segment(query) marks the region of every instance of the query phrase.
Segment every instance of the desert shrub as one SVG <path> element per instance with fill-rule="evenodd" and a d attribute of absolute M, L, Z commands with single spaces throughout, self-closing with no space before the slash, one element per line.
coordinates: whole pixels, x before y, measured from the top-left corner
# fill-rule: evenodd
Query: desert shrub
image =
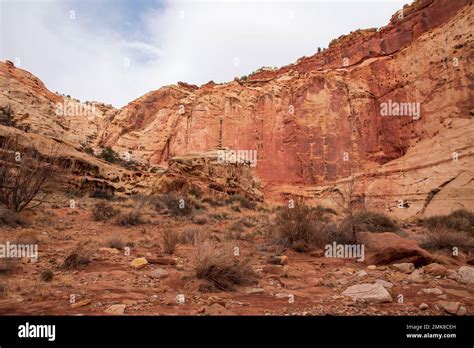
<path fill-rule="evenodd" d="M 33 148 L 24 148 L 16 141 L 0 138 L 0 202 L 9 209 L 15 212 L 19 212 L 25 209 L 37 207 L 47 201 L 48 197 L 51 193 L 51 186 L 60 184 L 66 176 L 67 172 L 73 165 L 69 162 L 62 159 L 61 155 L 63 151 L 59 145 L 54 145 L 45 151 L 45 155 L 41 154 Z"/>
<path fill-rule="evenodd" d="M 145 221 L 142 216 L 142 212 L 140 210 L 136 209 L 130 212 L 124 212 L 118 215 L 117 220 L 116 218 L 115 224 L 127 227 L 140 225 L 145 223 Z"/>
<path fill-rule="evenodd" d="M 108 162 L 113 163 L 117 162 L 119 159 L 119 155 L 109 146 L 108 146 L 104 148 L 98 156 L 98 157 L 103 159 Z"/>
<path fill-rule="evenodd" d="M 425 230 L 425 234 L 421 237 L 420 246 L 425 249 L 432 250 L 441 250 L 445 249 L 451 251 L 455 247 L 462 250 L 468 250 L 474 246 L 470 240 L 469 235 L 465 232 L 451 229 L 441 226 L 437 226 L 434 228 L 429 230 Z"/>
<path fill-rule="evenodd" d="M 202 199 L 203 204 L 204 203 L 208 203 L 210 206 L 214 207 L 223 206 L 227 203 L 225 201 L 213 198 L 214 197 L 206 197 Z"/>
<path fill-rule="evenodd" d="M 353 244 L 357 243 L 356 235 L 353 231 L 349 220 L 344 220 L 337 222 L 330 222 L 323 227 L 322 234 L 321 244 L 325 244 L 335 242 L 339 244 Z"/>
<path fill-rule="evenodd" d="M 0 209 L 0 226 L 18 227 L 27 225 L 26 224 L 26 222 L 15 212 L 11 210 L 4 209 Z"/>
<path fill-rule="evenodd" d="M 104 190 L 95 190 L 91 192 L 89 196 L 91 198 L 101 199 L 108 200 L 112 200 L 114 197 L 114 195 Z"/>
<path fill-rule="evenodd" d="M 119 212 L 115 209 L 109 204 L 105 202 L 100 202 L 96 204 L 95 204 L 92 210 L 92 214 L 93 220 L 98 221 L 106 221 L 118 214 Z"/>
<path fill-rule="evenodd" d="M 474 236 L 474 213 L 468 211 L 463 209 L 464 210 L 457 210 L 453 212 L 448 215 L 442 216 L 434 216 L 424 219 L 422 223 L 426 228 L 435 230 L 433 229 L 445 228 L 457 231 L 462 231 L 467 232 Z"/>
<path fill-rule="evenodd" d="M 285 207 L 277 211 L 275 220 L 274 229 L 276 236 L 276 240 L 278 243 L 288 247 L 297 246 L 298 251 L 303 251 L 303 249 L 309 249 L 316 245 L 320 245 L 326 243 L 326 236 L 323 235 L 322 231 L 329 220 L 328 216 L 324 214 L 324 211 L 319 208 L 314 208 L 307 205 L 301 201 L 296 201 L 293 208 Z"/>
<path fill-rule="evenodd" d="M 104 246 L 109 248 L 122 249 L 125 247 L 125 243 L 123 241 L 120 237 L 115 235 L 110 237 L 105 241 Z"/>
<path fill-rule="evenodd" d="M 94 150 L 89 146 L 85 146 L 84 148 L 83 146 L 83 151 L 88 154 L 90 155 L 94 155 Z"/>
<path fill-rule="evenodd" d="M 162 196 L 162 201 L 167 208 L 168 212 L 171 216 L 187 216 L 192 215 L 194 211 L 194 207 L 189 200 L 187 200 L 172 193 L 167 194 Z"/>
<path fill-rule="evenodd" d="M 208 217 L 202 214 L 198 214 L 200 215 L 196 215 L 192 218 L 192 222 L 199 225 L 203 225 L 208 223 Z"/>
<path fill-rule="evenodd" d="M 185 244 L 195 244 L 199 240 L 201 232 L 200 230 L 193 228 L 188 228 L 181 232 L 179 240 L 180 243 Z"/>
<path fill-rule="evenodd" d="M 234 225 L 227 229 L 224 233 L 224 235 L 227 240 L 237 240 L 250 241 L 253 239 L 254 235 L 253 233 L 247 232 L 243 229 L 241 225 Z"/>
<path fill-rule="evenodd" d="M 246 209 L 250 209 L 252 210 L 256 208 L 256 203 L 251 201 L 247 198 L 242 195 L 238 194 L 236 194 L 229 196 L 230 197 L 226 200 L 226 204 L 230 205 L 237 202 L 241 205 L 239 206 Z"/>
<path fill-rule="evenodd" d="M 190 187 L 188 191 L 189 194 L 195 196 L 197 198 L 201 197 L 203 195 L 203 191 L 197 186 L 194 186 L 194 185 Z"/>
<path fill-rule="evenodd" d="M 50 270 L 45 270 L 41 272 L 40 279 L 45 282 L 48 282 L 52 280 L 54 276 L 53 272 Z"/>
<path fill-rule="evenodd" d="M 195 269 L 196 275 L 198 279 L 206 279 L 216 288 L 224 291 L 233 290 L 235 285 L 244 285 L 253 283 L 256 278 L 255 272 L 253 271 L 250 260 L 239 257 L 235 257 L 233 253 L 233 246 L 229 244 L 213 243 L 206 241 L 198 246 Z"/>
<path fill-rule="evenodd" d="M 38 232 L 30 230 L 26 230 L 21 232 L 16 236 L 16 243 L 19 244 L 37 244 L 39 243 Z"/>
<path fill-rule="evenodd" d="M 207 206 L 203 204 L 200 198 L 194 197 L 196 196 L 190 195 L 192 196 L 188 196 L 187 201 L 194 209 L 199 210 L 206 210 L 207 208 Z"/>
<path fill-rule="evenodd" d="M 8 274 L 13 273 L 14 270 L 18 267 L 20 260 L 17 258 L 7 258 L 4 257 L 0 258 L 0 274 Z"/>
<path fill-rule="evenodd" d="M 63 262 L 61 268 L 66 269 L 71 269 L 80 268 L 90 263 L 92 254 L 94 253 L 94 249 L 91 247 L 91 243 L 85 242 L 80 242 L 74 247 L 66 257 Z"/>
<path fill-rule="evenodd" d="M 163 232 L 162 239 L 162 245 L 164 253 L 173 254 L 176 248 L 176 246 L 179 242 L 180 241 L 180 237 L 179 233 L 175 230 L 171 229 L 167 229 Z"/>
<path fill-rule="evenodd" d="M 400 230 L 396 223 L 391 219 L 384 214 L 375 212 L 367 211 L 357 211 L 351 216 L 346 217 L 343 224 L 347 224 L 348 228 L 352 227 L 354 232 L 397 232 Z"/>

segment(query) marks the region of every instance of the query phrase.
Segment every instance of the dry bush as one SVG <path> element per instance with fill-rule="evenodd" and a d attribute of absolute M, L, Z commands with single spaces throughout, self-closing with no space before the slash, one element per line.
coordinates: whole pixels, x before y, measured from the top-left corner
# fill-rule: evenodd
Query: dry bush
<path fill-rule="evenodd" d="M 247 198 L 242 195 L 238 194 L 236 194 L 229 196 L 230 197 L 226 200 L 226 204 L 231 205 L 236 202 L 240 204 L 240 207 L 247 209 L 251 209 L 252 210 L 256 208 L 256 203 L 251 201 Z"/>
<path fill-rule="evenodd" d="M 324 228 L 330 219 L 327 213 L 324 209 L 317 207 L 313 208 L 300 201 L 296 201 L 293 208 L 287 207 L 278 210 L 273 228 L 276 235 L 276 242 L 287 247 L 293 247 L 299 251 L 305 251 L 311 249 L 313 246 L 325 244 L 327 238 L 322 232 Z"/>
<path fill-rule="evenodd" d="M 7 258 L 4 257 L 0 258 L 0 274 L 11 274 L 18 266 L 20 262 L 21 261 L 17 258 Z"/>
<path fill-rule="evenodd" d="M 183 244 L 189 244 L 196 245 L 202 242 L 207 239 L 208 235 L 207 233 L 201 230 L 196 229 L 192 228 L 191 228 L 184 230 L 180 235 L 179 242 Z"/>
<path fill-rule="evenodd" d="M 99 202 L 94 205 L 94 206 L 92 210 L 92 217 L 94 221 L 106 221 L 117 215 L 120 212 L 113 208 L 113 206 L 105 202 Z"/>
<path fill-rule="evenodd" d="M 106 200 L 113 200 L 114 198 L 114 194 L 106 191 L 104 190 L 97 189 L 97 190 L 92 191 L 89 196 L 91 198 L 101 199 Z"/>
<path fill-rule="evenodd" d="M 39 242 L 38 232 L 31 230 L 27 230 L 20 232 L 16 237 L 16 243 L 19 244 L 38 244 Z"/>
<path fill-rule="evenodd" d="M 30 209 L 39 206 L 48 200 L 53 185 L 58 185 L 67 176 L 68 170 L 72 167 L 72 163 L 62 159 L 61 156 L 63 152 L 61 146 L 55 145 L 50 148 L 46 155 L 41 154 L 33 148 L 29 148 L 25 149 L 18 144 L 17 140 L 11 140 L 4 138 L 0 138 L 0 202 L 4 204 L 7 208 L 15 212 L 19 212 L 25 209 Z"/>
<path fill-rule="evenodd" d="M 222 200 L 217 199 L 213 197 L 204 197 L 202 200 L 203 203 L 208 203 L 210 206 L 215 207 L 221 206 L 225 206 L 226 202 Z"/>
<path fill-rule="evenodd" d="M 255 283 L 256 275 L 252 268 L 250 259 L 243 259 L 242 256 L 234 256 L 233 245 L 218 243 L 213 243 L 206 241 L 198 246 L 195 269 L 197 278 L 207 280 L 216 288 L 223 291 L 233 290 L 235 285 L 245 285 Z"/>
<path fill-rule="evenodd" d="M 199 225 L 204 225 L 208 223 L 208 217 L 202 214 L 198 214 L 200 215 L 196 215 L 192 218 L 192 222 Z"/>
<path fill-rule="evenodd" d="M 45 282 L 48 282 L 52 280 L 54 276 L 53 272 L 50 270 L 45 270 L 41 272 L 40 279 Z"/>
<path fill-rule="evenodd" d="M 179 233 L 175 230 L 170 229 L 166 229 L 163 233 L 162 238 L 162 245 L 164 253 L 173 254 L 176 248 L 176 246 L 179 242 L 180 241 L 180 237 Z"/>
<path fill-rule="evenodd" d="M 114 223 L 120 226 L 124 226 L 127 227 L 140 225 L 145 223 L 145 220 L 143 219 L 141 210 L 137 209 L 133 210 L 135 211 L 129 212 L 124 212 L 119 215 Z"/>
<path fill-rule="evenodd" d="M 91 257 L 95 250 L 92 248 L 91 243 L 85 242 L 79 242 L 71 251 L 68 255 L 63 262 L 62 267 L 64 269 L 71 269 L 80 268 L 90 263 L 91 261 Z"/>
<path fill-rule="evenodd" d="M 160 197 L 162 202 L 166 207 L 168 212 L 171 216 L 191 216 L 194 212 L 194 207 L 193 203 L 196 203 L 189 199 L 185 200 L 185 199 L 172 193 L 169 193 Z"/>
<path fill-rule="evenodd" d="M 26 226 L 26 222 L 15 212 L 10 210 L 4 209 L 0 209 L 0 226 L 18 227 L 22 226 Z"/>
<path fill-rule="evenodd" d="M 345 219 L 348 225 L 352 225 L 355 232 L 399 232 L 399 228 L 395 221 L 394 221 L 384 214 L 375 212 L 367 211 L 358 211 L 353 214 L 352 217 L 350 216 Z"/>
<path fill-rule="evenodd" d="M 474 213 L 468 211 L 463 209 L 464 210 L 457 210 L 453 212 L 448 215 L 442 216 L 434 216 L 427 218 L 423 220 L 423 224 L 426 228 L 434 230 L 434 229 L 445 228 L 457 231 L 462 231 L 467 232 L 474 237 Z"/>
<path fill-rule="evenodd" d="M 456 247 L 461 250 L 470 250 L 474 245 L 466 232 L 456 230 L 438 226 L 433 229 L 425 231 L 425 234 L 421 238 L 420 246 L 425 249 L 432 250 L 439 250 L 446 249 L 452 251 L 453 247 Z"/>
<path fill-rule="evenodd" d="M 119 236 L 111 236 L 105 241 L 104 246 L 109 248 L 122 249 L 124 248 L 126 244 L 124 242 Z"/>

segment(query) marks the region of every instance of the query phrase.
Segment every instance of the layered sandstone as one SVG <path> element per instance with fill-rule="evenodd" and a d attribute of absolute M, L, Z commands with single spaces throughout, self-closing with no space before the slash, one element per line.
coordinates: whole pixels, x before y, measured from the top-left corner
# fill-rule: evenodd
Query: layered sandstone
<path fill-rule="evenodd" d="M 472 42 L 473 10 L 469 0 L 418 0 L 392 17 L 388 25 L 379 29 L 360 30 L 333 41 L 327 50 L 276 70 L 265 70 L 252 74 L 248 78 L 224 84 L 209 83 L 200 87 L 182 83 L 150 92 L 119 110 L 103 107 L 96 117 L 78 117 L 58 118 L 51 109 L 64 98 L 50 92 L 33 76 L 8 64 L 0 64 L 0 81 L 8 80 L 8 93 L 2 86 L 1 105 L 9 103 L 14 111 L 14 117 L 21 123 L 31 124 L 34 132 L 95 148 L 108 145 L 120 153 L 132 151 L 133 157 L 151 165 L 166 168 L 173 179 L 180 175 L 197 178 L 200 183 L 211 186 L 206 154 L 221 148 L 251 150 L 257 150 L 258 162 L 255 168 L 245 168 L 245 176 L 252 172 L 255 178 L 243 180 L 242 186 L 247 193 L 258 195 L 261 190 L 267 199 L 278 200 L 299 197 L 337 207 L 347 206 L 348 202 L 406 217 L 422 214 L 446 213 L 456 208 L 474 209 L 473 157 L 472 84 Z M 419 113 L 402 116 L 382 116 L 382 105 L 392 104 L 407 103 L 419 107 Z M 193 158 L 191 168 L 205 168 L 207 178 L 198 177 L 202 171 L 176 166 L 185 157 Z M 159 187 L 164 179 L 159 177 L 154 185 Z M 236 174 L 226 171 L 226 180 Z"/>

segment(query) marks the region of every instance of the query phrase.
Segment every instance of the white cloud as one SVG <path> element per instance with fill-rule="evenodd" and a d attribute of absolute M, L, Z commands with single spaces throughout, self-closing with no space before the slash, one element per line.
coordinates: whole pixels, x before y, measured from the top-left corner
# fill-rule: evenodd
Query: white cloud
<path fill-rule="evenodd" d="M 249 73 L 262 66 L 282 66 L 293 62 L 301 56 L 315 54 L 318 46 L 325 47 L 331 39 L 359 28 L 378 27 L 385 25 L 393 13 L 402 7 L 404 1 L 370 2 L 308 1 L 304 2 L 284 1 L 262 1 L 258 2 L 238 1 L 189 1 L 185 2 L 169 1 L 156 9 L 145 11 L 141 18 L 142 30 L 139 38 L 129 39 L 121 30 L 110 25 L 111 21 L 102 20 L 117 17 L 118 8 L 111 6 L 108 10 L 95 13 L 90 9 L 83 11 L 84 5 L 75 10 L 75 19 L 70 18 L 71 3 L 55 1 L 46 2 L 42 1 L 12 2 L 3 2 L 0 55 L 2 60 L 20 58 L 22 67 L 41 78 L 51 90 L 69 94 L 82 100 L 97 100 L 121 106 L 151 90 L 180 81 L 199 84 L 209 81 L 224 82 Z M 239 62 L 238 67 L 233 63 L 237 57 Z M 94 2 L 86 2 L 87 6 L 94 6 Z"/>

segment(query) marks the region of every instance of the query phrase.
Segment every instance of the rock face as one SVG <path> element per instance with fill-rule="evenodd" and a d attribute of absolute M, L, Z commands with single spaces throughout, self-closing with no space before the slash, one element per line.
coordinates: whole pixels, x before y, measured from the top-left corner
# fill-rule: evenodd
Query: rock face
<path fill-rule="evenodd" d="M 224 179 L 231 186 L 216 186 L 226 192 L 237 188 L 260 199 L 264 195 L 266 199 L 281 200 L 298 196 L 338 208 L 346 206 L 349 202 L 402 217 L 447 213 L 456 208 L 474 209 L 473 154 L 472 135 L 474 131 L 471 107 L 472 42 L 473 10 L 469 0 L 418 0 L 403 9 L 403 20 L 395 14 L 388 25 L 379 29 L 360 30 L 335 40 L 322 52 L 276 70 L 256 72 L 246 79 L 223 84 L 208 83 L 200 87 L 181 83 L 148 93 L 119 110 L 98 103 L 93 116 L 74 111 L 71 115 L 58 117 L 55 112 L 57 105 L 78 102 L 50 92 L 32 75 L 9 64 L 0 64 L 0 106 L 19 126 L 49 137 L 64 139 L 78 146 L 110 145 L 120 153 L 132 151 L 133 158 L 152 165 L 172 168 L 177 166 L 176 160 L 191 155 L 199 160 L 209 150 L 222 149 L 257 150 L 257 166 L 245 169 L 245 180 L 238 182 L 226 174 Z M 405 115 L 400 117 L 392 106 L 405 104 Z M 390 104 L 391 116 L 385 114 Z"/>
<path fill-rule="evenodd" d="M 369 302 L 392 302 L 391 296 L 384 286 L 380 284 L 359 284 L 351 286 L 344 291 L 342 295 L 350 297 L 355 301 L 362 300 Z"/>
<path fill-rule="evenodd" d="M 358 235 L 359 242 L 365 245 L 366 253 L 368 254 L 365 258 L 365 262 L 369 264 L 391 264 L 389 263 L 404 261 L 395 267 L 403 272 L 409 273 L 412 269 L 413 266 L 425 265 L 431 262 L 432 258 L 428 252 L 418 246 L 416 241 L 414 240 L 403 238 L 394 233 L 388 232 L 382 233 L 360 232 Z M 407 265 L 411 263 L 411 266 Z"/>

